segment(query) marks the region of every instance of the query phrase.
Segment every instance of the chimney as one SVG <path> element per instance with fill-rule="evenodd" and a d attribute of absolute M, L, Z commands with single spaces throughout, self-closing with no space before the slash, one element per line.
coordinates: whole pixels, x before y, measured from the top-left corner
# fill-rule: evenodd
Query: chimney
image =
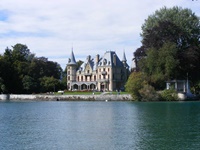
<path fill-rule="evenodd" d="M 99 54 L 97 54 L 96 57 L 96 63 L 100 62 L 99 61 Z"/>

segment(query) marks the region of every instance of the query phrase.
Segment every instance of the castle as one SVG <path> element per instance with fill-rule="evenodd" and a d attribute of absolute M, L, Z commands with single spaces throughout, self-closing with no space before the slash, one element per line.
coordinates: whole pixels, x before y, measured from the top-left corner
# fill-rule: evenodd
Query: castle
<path fill-rule="evenodd" d="M 106 51 L 102 57 L 98 54 L 97 53 L 96 58 L 93 58 L 89 55 L 86 60 L 78 69 L 74 54 L 72 49 L 71 55 L 67 64 L 67 82 L 68 90 L 79 90 L 77 91 L 86 90 L 107 91 L 123 90 L 129 74 L 129 66 L 126 59 L 125 53 L 124 51 L 122 60 L 119 59 L 117 55 L 114 51 Z"/>

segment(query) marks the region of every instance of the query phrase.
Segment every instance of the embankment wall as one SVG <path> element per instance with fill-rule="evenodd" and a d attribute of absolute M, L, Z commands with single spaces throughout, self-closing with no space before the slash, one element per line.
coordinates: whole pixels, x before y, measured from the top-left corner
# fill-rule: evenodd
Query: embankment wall
<path fill-rule="evenodd" d="M 9 94 L 11 95 L 5 94 L 1 94 L 0 96 L 0 100 L 7 100 L 16 101 L 23 100 L 28 101 L 26 100 L 41 101 L 106 101 L 104 100 L 111 101 L 131 101 L 132 99 L 131 95 L 127 94 L 119 95 L 114 95 L 110 94 L 106 95 L 45 95 L 23 94 L 22 95 L 16 94 Z"/>

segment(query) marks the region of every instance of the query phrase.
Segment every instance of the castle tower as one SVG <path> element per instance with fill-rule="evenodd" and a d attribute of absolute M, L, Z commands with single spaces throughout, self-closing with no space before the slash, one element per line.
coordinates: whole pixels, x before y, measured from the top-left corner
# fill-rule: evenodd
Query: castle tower
<path fill-rule="evenodd" d="M 126 60 L 125 50 L 123 53 L 122 63 L 125 65 L 126 65 L 127 59 Z"/>
<path fill-rule="evenodd" d="M 125 54 L 125 50 L 123 53 L 122 63 L 123 63 L 124 70 L 123 68 L 124 71 L 123 76 L 124 84 L 125 84 L 128 78 L 129 74 L 129 67 L 127 63 L 126 55 Z"/>
<path fill-rule="evenodd" d="M 73 51 L 73 48 L 71 54 L 71 55 L 68 61 L 67 68 L 67 84 L 68 90 L 72 90 L 73 88 L 73 82 L 77 81 L 76 80 L 76 74 L 77 66 Z"/>

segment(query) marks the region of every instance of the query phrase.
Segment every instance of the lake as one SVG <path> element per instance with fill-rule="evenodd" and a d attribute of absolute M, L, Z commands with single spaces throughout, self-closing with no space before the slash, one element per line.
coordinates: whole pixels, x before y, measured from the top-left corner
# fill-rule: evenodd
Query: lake
<path fill-rule="evenodd" d="M 200 102 L 136 102 L 80 102 L 82 101 L 72 102 L 41 101 L 39 102 L 0 102 L 0 149 L 3 150 L 136 150 L 195 150 L 200 148 Z"/>

